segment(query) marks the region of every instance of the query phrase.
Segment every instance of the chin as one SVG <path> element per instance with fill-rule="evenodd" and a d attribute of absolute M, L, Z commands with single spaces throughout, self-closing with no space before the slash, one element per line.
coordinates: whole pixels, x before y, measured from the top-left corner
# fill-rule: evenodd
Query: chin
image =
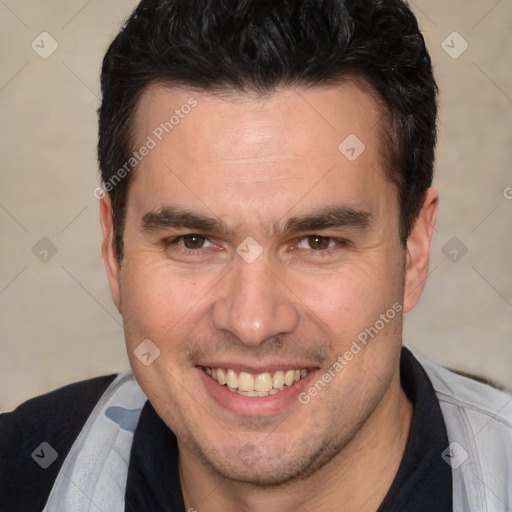
<path fill-rule="evenodd" d="M 305 478 L 305 468 L 292 467 L 287 463 L 285 468 L 282 463 L 276 467 L 267 465 L 269 463 L 261 462 L 252 466 L 242 467 L 238 465 L 226 467 L 227 466 L 214 467 L 217 473 L 228 480 L 256 487 L 277 487 L 292 481 Z"/>
<path fill-rule="evenodd" d="M 273 446 L 267 445 L 264 450 L 257 447 L 254 443 L 248 442 L 238 449 L 232 446 L 221 454 L 217 452 L 195 450 L 206 465 L 219 475 L 228 480 L 258 487 L 276 487 L 294 481 L 299 481 L 306 478 L 317 471 L 331 460 L 340 450 L 323 443 L 315 450 L 310 446 L 301 445 L 301 450 L 296 449 L 296 444 L 290 449 L 286 449 L 281 446 Z"/>

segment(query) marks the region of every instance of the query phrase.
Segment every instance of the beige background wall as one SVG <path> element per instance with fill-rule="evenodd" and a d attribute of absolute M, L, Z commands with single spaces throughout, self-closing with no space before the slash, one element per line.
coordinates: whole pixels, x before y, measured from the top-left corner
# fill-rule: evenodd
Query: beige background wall
<path fill-rule="evenodd" d="M 0 38 L 2 65 L 0 69 L 1 145 L 0 194 L 0 410 L 8 410 L 29 397 L 76 380 L 127 368 L 120 317 L 112 304 L 100 254 L 100 233 L 97 202 L 92 193 L 98 183 L 95 155 L 96 133 L 96 110 L 99 105 L 99 70 L 103 53 L 121 23 L 135 5 L 136 0 L 0 0 Z M 441 206 L 432 254 L 431 275 L 419 307 L 407 317 L 404 342 L 419 353 L 451 366 L 486 374 L 512 388 L 512 130 L 512 0 L 418 0 L 412 3 L 430 48 L 441 93 L 441 117 L 436 182 L 441 194 Z M 59 45 L 53 54 L 43 59 L 55 43 L 41 32 L 47 32 Z"/>

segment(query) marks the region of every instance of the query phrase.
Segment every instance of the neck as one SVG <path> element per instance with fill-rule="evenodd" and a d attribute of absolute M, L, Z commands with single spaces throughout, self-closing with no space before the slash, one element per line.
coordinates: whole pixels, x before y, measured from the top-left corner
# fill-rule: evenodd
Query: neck
<path fill-rule="evenodd" d="M 390 488 L 404 454 L 412 419 L 412 406 L 401 387 L 398 369 L 392 382 L 378 406 L 347 445 L 328 463 L 309 477 L 280 486 L 263 488 L 228 480 L 220 476 L 179 443 L 180 459 L 180 477 L 186 509 L 202 512 L 233 512 L 241 510 L 249 512 L 295 512 L 298 507 L 324 512 L 332 510 L 370 512 L 375 512 Z"/>

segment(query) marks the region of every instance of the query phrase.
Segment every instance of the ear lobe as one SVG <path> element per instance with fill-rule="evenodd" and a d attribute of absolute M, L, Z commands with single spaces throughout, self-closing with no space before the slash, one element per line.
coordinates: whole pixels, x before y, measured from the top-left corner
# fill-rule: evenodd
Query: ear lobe
<path fill-rule="evenodd" d="M 431 243 L 437 216 L 439 195 L 437 191 L 433 188 L 429 188 L 425 194 L 424 202 L 419 215 L 411 232 L 407 240 L 406 253 L 405 285 L 404 296 L 404 312 L 406 313 L 410 311 L 414 308 L 418 301 L 424 288 L 426 280 L 428 275 Z"/>
<path fill-rule="evenodd" d="M 114 222 L 110 197 L 106 194 L 100 201 L 100 221 L 103 233 L 102 254 L 106 269 L 111 293 L 114 303 L 120 313 L 120 265 L 116 258 L 115 237 Z"/>

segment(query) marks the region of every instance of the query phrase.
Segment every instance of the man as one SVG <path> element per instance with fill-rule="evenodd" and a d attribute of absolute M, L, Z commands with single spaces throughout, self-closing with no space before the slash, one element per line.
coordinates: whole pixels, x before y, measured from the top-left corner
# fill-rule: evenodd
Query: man
<path fill-rule="evenodd" d="M 133 372 L 80 383 L 35 399 L 0 417 L 2 480 L 0 502 L 7 510 L 250 511 L 511 511 L 512 397 L 427 362 L 419 363 L 401 343 L 403 315 L 415 307 L 427 278 L 430 246 L 439 196 L 431 186 L 436 134 L 436 89 L 429 57 L 413 14 L 402 0 L 233 1 L 207 0 L 143 0 L 108 50 L 103 64 L 98 154 L 104 189 L 100 203 L 104 258 L 113 299 L 123 317 L 127 349 Z"/>

